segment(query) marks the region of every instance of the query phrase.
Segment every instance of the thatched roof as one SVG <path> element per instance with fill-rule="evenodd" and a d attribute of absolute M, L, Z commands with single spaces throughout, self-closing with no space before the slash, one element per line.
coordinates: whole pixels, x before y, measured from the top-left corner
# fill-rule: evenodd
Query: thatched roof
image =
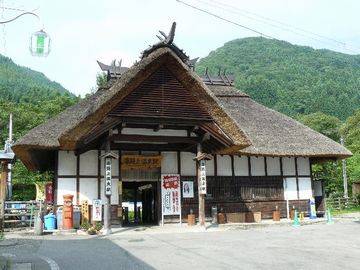
<path fill-rule="evenodd" d="M 171 48 L 161 46 L 148 52 L 141 60 L 128 70 L 124 72 L 120 78 L 109 82 L 107 86 L 39 126 L 30 131 L 13 145 L 13 150 L 29 169 L 35 169 L 44 168 L 39 157 L 42 155 L 42 160 L 50 151 L 59 150 L 75 150 L 83 137 L 90 132 L 92 128 L 105 119 L 112 109 L 155 72 L 161 67 L 165 66 L 197 100 L 200 106 L 205 109 L 220 128 L 234 143 L 231 147 L 225 149 L 220 153 L 274 156 L 300 156 L 324 158 L 342 158 L 350 156 L 351 152 L 337 143 L 313 130 L 284 115 L 259 104 L 254 101 L 247 95 L 239 91 L 230 85 L 206 85 L 191 69 Z"/>
<path fill-rule="evenodd" d="M 31 152 L 35 150 L 75 150 L 78 142 L 82 137 L 90 131 L 92 127 L 99 123 L 115 106 L 153 73 L 162 66 L 167 67 L 182 84 L 185 88 L 189 90 L 198 101 L 201 106 L 206 109 L 211 116 L 217 123 L 221 123 L 222 130 L 232 139 L 234 146 L 228 150 L 235 151 L 250 145 L 249 141 L 232 117 L 228 114 L 215 96 L 206 86 L 201 80 L 171 49 L 165 47 L 157 49 L 137 63 L 127 71 L 108 89 L 104 89 L 100 90 L 93 95 L 85 99 L 44 123 L 33 129 L 17 141 L 13 148 L 18 157 L 24 162 L 27 167 L 31 168 L 32 158 Z"/>
<path fill-rule="evenodd" d="M 251 145 L 239 151 L 241 154 L 252 155 L 281 156 L 296 156 L 317 157 L 340 158 L 351 156 L 351 152 L 339 144 L 327 137 L 309 128 L 289 117 L 264 106 L 252 100 L 249 96 L 230 86 L 214 86 L 208 85 L 208 87 L 217 97 L 226 109 L 233 117 L 251 141 Z"/>

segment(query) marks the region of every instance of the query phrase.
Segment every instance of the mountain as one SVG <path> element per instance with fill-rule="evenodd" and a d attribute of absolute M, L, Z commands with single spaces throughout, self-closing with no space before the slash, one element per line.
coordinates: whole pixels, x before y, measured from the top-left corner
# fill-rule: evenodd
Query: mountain
<path fill-rule="evenodd" d="M 236 75 L 235 86 L 248 94 L 255 100 L 269 107 L 293 117 L 305 114 L 320 112 L 337 117 L 343 121 L 360 108 L 360 55 L 349 55 L 328 50 L 317 50 L 309 47 L 293 45 L 287 42 L 259 37 L 233 40 L 212 52 L 198 63 L 196 70 L 199 74 L 203 74 L 207 66 L 210 74 L 218 73 L 219 69 L 226 69 L 226 73 Z"/>
<path fill-rule="evenodd" d="M 0 55 L 0 99 L 17 103 L 22 102 L 33 103 L 53 99 L 59 96 L 67 95 L 72 96 L 74 95 L 72 94 L 58 83 L 50 80 L 43 74 L 25 67 L 20 66 L 14 63 L 10 58 Z"/>

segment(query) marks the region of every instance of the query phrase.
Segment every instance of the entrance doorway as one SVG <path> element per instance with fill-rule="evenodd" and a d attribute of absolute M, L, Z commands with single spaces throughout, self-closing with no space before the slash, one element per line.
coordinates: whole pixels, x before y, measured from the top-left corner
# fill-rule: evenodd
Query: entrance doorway
<path fill-rule="evenodd" d="M 158 224 L 158 182 L 149 182 L 145 181 L 139 182 L 131 182 L 123 181 L 123 194 L 122 198 L 123 210 L 123 225 L 129 225 L 152 224 Z"/>

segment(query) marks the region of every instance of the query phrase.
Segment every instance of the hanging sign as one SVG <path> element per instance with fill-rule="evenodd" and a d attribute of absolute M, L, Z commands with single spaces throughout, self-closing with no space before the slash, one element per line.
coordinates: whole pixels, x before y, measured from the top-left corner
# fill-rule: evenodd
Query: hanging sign
<path fill-rule="evenodd" d="M 101 200 L 98 199 L 94 199 L 93 202 L 92 217 L 92 221 L 102 221 L 102 209 Z"/>
<path fill-rule="evenodd" d="M 105 158 L 105 196 L 106 194 L 108 196 L 112 194 L 112 187 L 111 170 L 112 162 L 111 158 Z"/>
<path fill-rule="evenodd" d="M 206 194 L 207 192 L 206 174 L 206 171 L 205 160 L 200 160 L 200 176 L 199 193 L 202 194 Z"/>
<path fill-rule="evenodd" d="M 183 181 L 182 184 L 183 184 L 182 189 L 182 194 L 183 198 L 194 198 L 194 185 L 193 181 Z"/>
<path fill-rule="evenodd" d="M 161 167 L 161 156 L 152 156 L 132 155 L 123 155 L 121 158 L 121 169 L 124 170 L 146 170 L 150 169 L 159 168 Z"/>
<path fill-rule="evenodd" d="M 163 216 L 166 215 L 180 215 L 181 213 L 181 198 L 180 196 L 181 192 L 180 187 L 180 175 L 178 174 L 162 174 L 161 177 L 162 202 L 162 212 Z"/>

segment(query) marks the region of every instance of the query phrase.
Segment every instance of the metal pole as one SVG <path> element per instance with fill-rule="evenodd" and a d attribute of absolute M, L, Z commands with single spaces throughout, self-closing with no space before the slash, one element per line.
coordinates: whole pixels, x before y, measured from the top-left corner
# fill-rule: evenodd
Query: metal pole
<path fill-rule="evenodd" d="M 347 178 L 346 165 L 346 161 L 344 158 L 342 161 L 342 168 L 343 180 L 344 194 L 344 198 L 347 199 L 348 197 L 348 193 Z M 341 136 L 340 141 L 342 146 L 344 146 L 344 138 L 342 137 Z"/>
<path fill-rule="evenodd" d="M 10 199 L 11 199 L 12 195 L 12 164 L 10 163 L 8 164 L 7 181 L 7 198 Z M 12 113 L 10 113 L 9 120 L 9 135 L 8 140 L 9 146 L 8 144 L 9 149 L 7 150 L 9 150 L 13 143 L 13 117 Z"/>

